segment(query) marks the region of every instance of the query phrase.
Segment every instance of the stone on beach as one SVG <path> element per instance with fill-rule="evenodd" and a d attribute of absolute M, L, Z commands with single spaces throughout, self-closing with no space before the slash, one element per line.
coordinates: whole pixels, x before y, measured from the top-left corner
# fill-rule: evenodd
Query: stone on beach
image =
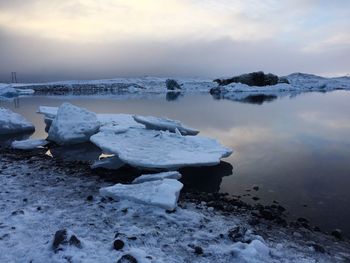
<path fill-rule="evenodd" d="M 39 147 L 42 147 L 48 144 L 48 141 L 47 141 L 43 139 L 29 139 L 27 140 L 17 141 L 13 141 L 11 145 L 11 147 L 15 149 L 26 150 L 30 150 L 35 149 Z"/>
<path fill-rule="evenodd" d="M 168 171 L 170 172 L 165 172 L 153 174 L 144 174 L 134 179 L 132 183 L 135 184 L 142 183 L 148 181 L 152 181 L 166 179 L 181 179 L 181 177 L 182 177 L 180 173 L 176 171 Z"/>
<path fill-rule="evenodd" d="M 68 103 L 63 103 L 59 108 L 56 116 L 52 122 L 51 126 L 49 130 L 48 140 L 53 141 L 60 145 L 81 143 L 89 141 L 90 137 L 98 131 L 101 124 L 98 122 L 96 114 L 87 110 L 73 105 Z"/>
<path fill-rule="evenodd" d="M 183 186 L 182 182 L 172 179 L 166 179 L 129 185 L 121 184 L 117 184 L 109 187 L 101 188 L 99 193 L 103 196 L 110 197 L 117 200 L 124 199 L 148 205 L 158 206 L 159 207 L 168 210 L 173 210 L 176 208 L 179 194 Z"/>
<path fill-rule="evenodd" d="M 130 129 L 122 133 L 100 132 L 94 135 L 90 138 L 91 142 L 102 149 L 107 154 L 115 154 L 124 162 L 135 167 L 147 169 L 160 169 L 175 170 L 182 167 L 191 166 L 209 166 L 218 164 L 221 158 L 227 157 L 232 154 L 232 150 L 223 146 L 214 139 L 198 136 L 182 136 L 178 134 L 166 132 L 143 129 Z"/>
<path fill-rule="evenodd" d="M 0 108 L 0 134 L 11 134 L 25 132 L 33 132 L 35 129 L 34 125 L 28 121 L 22 116 L 19 114 L 15 113 L 8 109 L 2 108 Z"/>
<path fill-rule="evenodd" d="M 157 130 L 167 130 L 171 132 L 176 132 L 177 129 L 182 135 L 196 135 L 200 132 L 199 131 L 188 127 L 185 127 L 180 121 L 168 119 L 169 118 L 162 118 L 151 116 L 144 116 L 134 115 L 133 117 L 135 121 L 144 125 L 145 125 L 146 129 Z"/>

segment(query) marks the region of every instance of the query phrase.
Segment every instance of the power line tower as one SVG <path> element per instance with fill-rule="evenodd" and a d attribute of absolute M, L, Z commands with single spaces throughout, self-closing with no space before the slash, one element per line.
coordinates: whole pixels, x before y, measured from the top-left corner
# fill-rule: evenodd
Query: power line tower
<path fill-rule="evenodd" d="M 17 83 L 17 77 L 16 72 L 11 72 L 11 79 L 12 83 Z"/>

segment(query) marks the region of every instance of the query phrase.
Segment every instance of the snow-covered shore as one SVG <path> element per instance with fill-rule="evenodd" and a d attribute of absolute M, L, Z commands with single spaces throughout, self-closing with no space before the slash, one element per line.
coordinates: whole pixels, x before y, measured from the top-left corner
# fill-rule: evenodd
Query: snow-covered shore
<path fill-rule="evenodd" d="M 340 241 L 330 236 L 303 228 L 284 227 L 262 220 L 258 223 L 252 223 L 250 213 L 243 208 L 240 212 L 223 212 L 212 207 L 211 202 L 203 202 L 187 197 L 192 195 L 184 194 L 176 211 L 171 213 L 152 206 L 145 206 L 124 200 L 117 202 L 102 198 L 99 194 L 99 188 L 111 185 L 105 172 L 93 172 L 86 163 L 71 163 L 49 158 L 43 151 L 34 154 L 15 151 L 2 151 L 0 155 L 0 262 L 116 262 L 124 255 L 128 254 L 139 262 L 348 262 L 350 255 L 350 244 L 346 241 Z M 79 245 L 65 245 L 62 250 L 54 251 L 52 244 L 55 232 L 65 228 L 79 239 Z M 124 176 L 114 176 L 115 180 L 128 181 Z M 118 239 L 117 246 L 112 245 Z"/>
<path fill-rule="evenodd" d="M 131 94 L 140 93 L 167 93 L 166 82 L 167 78 L 151 77 L 143 77 L 141 78 L 122 78 L 95 80 L 76 80 L 40 83 L 26 83 L 0 84 L 0 89 L 9 89 L 14 88 L 18 91 L 33 90 L 36 92 L 55 91 L 79 91 L 81 92 L 93 90 L 126 92 Z M 238 83 L 232 83 L 222 88 L 231 92 L 257 93 L 261 94 L 285 92 L 327 91 L 339 89 L 350 89 L 350 76 L 328 78 L 315 75 L 302 73 L 294 73 L 284 77 L 290 84 L 283 83 L 271 86 L 259 87 L 253 87 Z M 210 89 L 217 87 L 217 84 L 210 79 L 190 78 L 175 78 L 180 85 L 181 89 L 175 91 L 192 92 L 209 92 Z"/>

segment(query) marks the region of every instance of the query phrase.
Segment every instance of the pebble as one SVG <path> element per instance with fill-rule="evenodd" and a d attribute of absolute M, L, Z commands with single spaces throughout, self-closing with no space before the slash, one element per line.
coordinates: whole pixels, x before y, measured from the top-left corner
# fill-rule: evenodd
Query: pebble
<path fill-rule="evenodd" d="M 114 241 L 113 246 L 115 250 L 121 250 L 124 246 L 124 242 L 122 240 L 118 239 Z"/>

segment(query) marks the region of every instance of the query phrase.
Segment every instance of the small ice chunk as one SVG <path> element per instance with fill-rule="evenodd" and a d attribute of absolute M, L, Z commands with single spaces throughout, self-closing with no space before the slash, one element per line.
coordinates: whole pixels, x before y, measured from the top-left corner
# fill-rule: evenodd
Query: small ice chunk
<path fill-rule="evenodd" d="M 16 113 L 15 113 L 8 109 L 2 108 L 0 108 L 0 134 L 9 134 L 25 132 L 33 132 L 35 129 L 34 125 L 26 120 L 24 117 Z"/>
<path fill-rule="evenodd" d="M 140 176 L 133 180 L 132 184 L 142 183 L 148 181 L 152 181 L 166 179 L 181 179 L 181 177 L 182 177 L 180 173 L 176 171 L 168 171 L 170 172 L 165 172 L 153 174 L 144 174 Z"/>
<path fill-rule="evenodd" d="M 4 97 L 8 98 L 17 97 L 19 95 L 17 91 L 17 90 L 12 87 L 8 85 L 4 86 L 1 85 L 0 88 L 0 97 Z"/>
<path fill-rule="evenodd" d="M 69 103 L 63 103 L 59 108 L 57 114 L 50 127 L 49 131 L 48 140 L 53 141 L 60 145 L 81 143 L 89 141 L 90 137 L 98 131 L 100 127 L 100 123 L 98 122 L 96 114 L 87 110 L 83 108 L 80 108 Z"/>
<path fill-rule="evenodd" d="M 160 180 L 129 185 L 121 184 L 117 184 L 113 186 L 102 188 L 100 190 L 100 195 L 110 197 L 114 199 L 125 199 L 139 203 L 156 206 L 163 208 L 167 210 L 173 210 L 176 208 L 179 195 L 180 192 L 183 187 L 182 183 L 176 180 L 169 179 Z"/>
<path fill-rule="evenodd" d="M 94 162 L 91 166 L 91 169 L 102 168 L 113 170 L 116 170 L 122 167 L 125 163 L 121 161 L 118 157 L 114 156 L 112 157 L 110 157 L 104 158 Z"/>
<path fill-rule="evenodd" d="M 30 139 L 26 140 L 18 141 L 13 141 L 11 145 L 11 147 L 15 149 L 26 150 L 31 150 L 40 147 L 42 147 L 48 144 L 48 141 L 47 141 L 43 139 Z"/>
<path fill-rule="evenodd" d="M 200 132 L 199 131 L 185 126 L 179 121 L 166 118 L 162 118 L 151 116 L 144 116 L 134 115 L 133 117 L 135 121 L 144 125 L 147 129 L 156 130 L 167 130 L 175 133 L 177 129 L 182 135 L 196 135 Z"/>
<path fill-rule="evenodd" d="M 54 119 L 56 116 L 58 111 L 58 107 L 43 106 L 39 106 L 38 113 L 41 114 L 45 115 L 45 117 L 52 119 Z"/>

